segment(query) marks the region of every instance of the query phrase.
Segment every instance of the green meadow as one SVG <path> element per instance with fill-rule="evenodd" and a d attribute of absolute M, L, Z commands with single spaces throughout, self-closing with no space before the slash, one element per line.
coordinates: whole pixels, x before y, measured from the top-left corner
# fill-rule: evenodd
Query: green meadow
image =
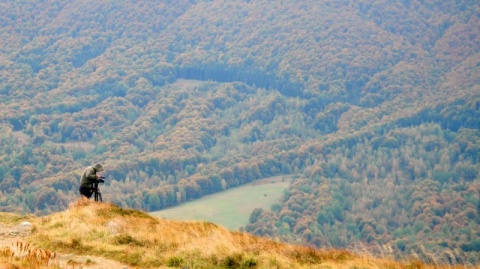
<path fill-rule="evenodd" d="M 247 225 L 252 211 L 256 208 L 268 209 L 279 200 L 283 192 L 290 185 L 290 177 L 279 176 L 265 179 L 214 194 L 205 196 L 199 199 L 181 204 L 181 205 L 149 213 L 153 216 L 161 218 L 186 221 L 191 220 L 198 220 L 207 221 L 218 224 L 231 230 L 237 230 L 242 226 Z"/>

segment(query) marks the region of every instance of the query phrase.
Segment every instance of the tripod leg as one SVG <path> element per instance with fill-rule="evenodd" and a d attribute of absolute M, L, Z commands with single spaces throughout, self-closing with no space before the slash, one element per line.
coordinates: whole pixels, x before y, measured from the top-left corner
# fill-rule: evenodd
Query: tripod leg
<path fill-rule="evenodd" d="M 100 191 L 98 194 L 99 201 L 102 202 L 103 202 L 103 201 Z"/>

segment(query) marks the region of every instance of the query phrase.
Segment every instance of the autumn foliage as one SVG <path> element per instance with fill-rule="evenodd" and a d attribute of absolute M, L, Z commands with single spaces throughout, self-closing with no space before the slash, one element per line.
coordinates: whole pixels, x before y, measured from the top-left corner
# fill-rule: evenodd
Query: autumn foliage
<path fill-rule="evenodd" d="M 257 211 L 246 229 L 252 233 L 316 247 L 367 248 L 370 252 L 396 256 L 415 255 L 423 260 L 450 263 L 478 263 L 480 203 L 479 193 L 480 127 L 479 3 L 472 1 L 313 1 L 119 1 L 45 1 L 7 0 L 0 4 L 0 130 L 0 211 L 43 215 L 64 210 L 78 197 L 78 180 L 85 167 L 101 161 L 106 168 L 106 184 L 101 186 L 105 199 L 120 206 L 146 210 L 157 210 L 270 176 L 293 173 L 295 179 L 283 198 L 271 210 Z"/>

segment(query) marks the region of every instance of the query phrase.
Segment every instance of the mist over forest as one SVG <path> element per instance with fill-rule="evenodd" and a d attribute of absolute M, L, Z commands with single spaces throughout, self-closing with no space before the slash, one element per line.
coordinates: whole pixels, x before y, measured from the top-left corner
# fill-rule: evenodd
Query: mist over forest
<path fill-rule="evenodd" d="M 279 201 L 269 210 L 255 209 L 245 232 L 306 246 L 354 249 L 363 248 L 380 255 L 414 256 L 426 261 L 456 264 L 480 264 L 480 3 L 476 1 L 404 0 L 400 1 L 352 0 L 326 1 L 186 0 L 172 1 L 58 1 L 5 0 L 0 6 L 0 211 L 44 215 L 64 210 L 77 198 L 80 175 L 87 166 L 101 162 L 105 168 L 106 184 L 101 188 L 105 199 L 119 206 L 150 211 L 158 210 L 271 176 L 291 175 L 294 179 Z"/>

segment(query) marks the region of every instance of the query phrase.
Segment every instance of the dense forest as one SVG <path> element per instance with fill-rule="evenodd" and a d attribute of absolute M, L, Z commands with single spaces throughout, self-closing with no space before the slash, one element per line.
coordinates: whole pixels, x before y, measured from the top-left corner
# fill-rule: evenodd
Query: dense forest
<path fill-rule="evenodd" d="M 106 184 L 101 188 L 105 199 L 121 206 L 147 210 L 158 210 L 269 176 L 294 174 L 291 186 L 270 210 L 254 210 L 245 230 L 255 234 L 311 246 L 365 249 L 378 255 L 413 256 L 429 261 L 451 263 L 480 263 L 480 3 L 476 1 L 369 0 L 313 1 L 194 1 L 57 1 L 6 0 L 0 6 L 0 211 L 42 215 L 62 210 L 78 198 L 79 178 L 86 166 L 102 161 L 105 167 Z"/>

